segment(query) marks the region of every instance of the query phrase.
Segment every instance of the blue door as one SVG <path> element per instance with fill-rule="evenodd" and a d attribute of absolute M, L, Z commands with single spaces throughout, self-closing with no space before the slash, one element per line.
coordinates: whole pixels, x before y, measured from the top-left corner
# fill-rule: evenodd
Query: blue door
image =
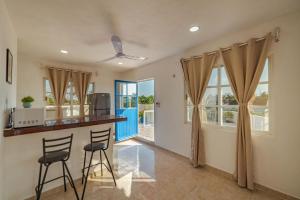
<path fill-rule="evenodd" d="M 136 136 L 138 133 L 138 109 L 137 104 L 138 106 L 137 91 L 137 83 L 135 82 L 125 81 L 119 80 L 115 80 L 115 115 L 118 116 L 123 116 L 127 117 L 127 121 L 121 122 L 116 123 L 116 141 L 120 141 Z"/>

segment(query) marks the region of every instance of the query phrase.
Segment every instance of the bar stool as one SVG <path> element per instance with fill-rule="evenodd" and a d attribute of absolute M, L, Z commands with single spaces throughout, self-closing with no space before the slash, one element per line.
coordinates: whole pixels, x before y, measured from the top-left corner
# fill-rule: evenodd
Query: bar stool
<path fill-rule="evenodd" d="M 85 151 L 83 167 L 82 172 L 82 185 L 84 182 L 84 187 L 81 200 L 82 199 L 83 200 L 85 192 L 87 181 L 88 176 L 90 168 L 90 167 L 95 166 L 100 164 L 101 166 L 101 176 L 103 175 L 103 171 L 102 166 L 103 164 L 112 175 L 114 182 L 114 183 L 116 187 L 116 183 L 112 168 L 109 161 L 105 151 L 107 150 L 109 146 L 109 142 L 110 138 L 111 128 L 107 129 L 109 130 L 98 131 L 92 132 L 94 131 L 90 131 L 90 135 L 91 143 L 84 146 L 84 151 Z M 97 151 L 101 152 L 100 153 L 100 162 L 93 165 L 91 165 L 94 153 Z M 91 152 L 91 156 L 90 158 L 89 165 L 85 168 L 86 158 L 86 154 L 87 152 Z M 103 152 L 108 164 L 108 167 L 106 164 L 102 162 L 102 152 Z M 86 176 L 85 173 L 85 169 L 88 169 Z"/>
<path fill-rule="evenodd" d="M 41 197 L 43 186 L 48 183 L 56 180 L 62 178 L 64 179 L 64 191 L 66 191 L 67 190 L 66 185 L 66 178 L 67 178 L 71 186 L 74 190 L 77 200 L 79 199 L 73 179 L 69 170 L 65 162 L 69 159 L 71 150 L 73 135 L 72 133 L 70 136 L 54 139 L 47 139 L 43 138 L 43 156 L 38 159 L 40 166 L 38 184 L 35 189 L 36 191 L 36 196 L 37 200 L 39 200 Z M 45 180 L 47 175 L 48 169 L 53 163 L 57 163 L 58 162 L 62 162 L 62 165 L 63 175 L 53 179 L 46 181 Z M 42 179 L 42 172 L 43 164 L 46 168 Z M 66 169 L 68 175 L 64 174 Z"/>

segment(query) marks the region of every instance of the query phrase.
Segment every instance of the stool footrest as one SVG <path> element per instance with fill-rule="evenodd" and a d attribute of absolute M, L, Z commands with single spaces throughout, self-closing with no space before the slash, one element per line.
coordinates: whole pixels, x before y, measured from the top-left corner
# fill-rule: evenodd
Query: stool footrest
<path fill-rule="evenodd" d="M 111 173 L 111 171 L 107 165 L 106 164 L 102 162 L 103 163 L 100 162 L 95 164 L 94 164 L 90 166 L 91 167 L 96 166 L 101 164 L 105 166 L 107 170 Z M 86 169 L 89 168 L 89 166 L 88 166 L 82 169 L 82 173 L 83 171 L 84 170 Z"/>
<path fill-rule="evenodd" d="M 100 162 L 95 164 L 94 164 L 90 166 L 91 167 L 96 166 L 103 163 Z M 90 167 L 88 166 L 86 168 L 85 166 L 82 170 L 82 171 L 88 168 Z"/>
<path fill-rule="evenodd" d="M 46 184 L 59 179 L 62 178 L 64 178 L 64 176 L 61 176 L 54 178 L 50 180 L 44 182 L 44 184 Z M 67 176 L 66 175 L 66 177 L 67 177 Z"/>
<path fill-rule="evenodd" d="M 46 184 L 59 179 L 62 178 L 66 177 L 68 180 L 71 186 L 71 187 L 75 187 L 72 185 L 72 183 L 69 176 L 67 175 L 63 176 L 60 176 L 50 180 L 44 182 L 44 184 Z M 38 190 L 38 186 L 36 186 L 35 189 L 36 193 Z"/>

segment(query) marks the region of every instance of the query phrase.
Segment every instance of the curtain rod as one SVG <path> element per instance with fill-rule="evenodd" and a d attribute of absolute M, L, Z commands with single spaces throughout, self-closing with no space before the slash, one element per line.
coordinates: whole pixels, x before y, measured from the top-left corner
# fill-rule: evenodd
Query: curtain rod
<path fill-rule="evenodd" d="M 88 74 L 90 73 L 91 74 L 94 72 L 88 72 L 77 70 L 75 70 L 63 68 L 51 67 L 43 66 L 40 68 L 54 69 L 64 71 L 76 72 L 80 72 Z"/>
<path fill-rule="evenodd" d="M 281 28 L 277 27 L 273 30 L 272 35 L 276 43 L 280 41 L 279 40 L 280 29 Z M 193 56 L 189 58 L 183 58 L 180 60 L 185 61 L 191 60 L 195 58 L 200 58 L 203 56 L 201 55 L 197 56 Z M 220 51 L 218 50 L 214 50 L 216 51 L 212 51 L 207 53 L 208 55 L 212 55 L 217 53 Z M 230 48 L 232 47 L 226 47 L 228 48 L 222 48 L 221 52 L 225 52 L 232 49 Z M 266 39 L 266 37 L 263 37 L 256 39 L 256 42 L 258 42 Z M 243 42 L 245 43 L 242 43 L 238 46 L 240 47 L 244 46 L 248 44 L 248 42 Z"/>
<path fill-rule="evenodd" d="M 78 70 L 66 69 L 62 68 L 50 67 L 45 67 L 49 69 L 54 69 L 64 71 L 77 72 L 87 73 L 88 74 L 93 72 L 91 72 L 82 71 Z"/>

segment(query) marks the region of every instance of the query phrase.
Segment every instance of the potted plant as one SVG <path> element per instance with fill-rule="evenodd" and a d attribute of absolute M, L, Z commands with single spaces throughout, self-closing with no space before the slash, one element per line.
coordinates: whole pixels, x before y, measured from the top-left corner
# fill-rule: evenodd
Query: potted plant
<path fill-rule="evenodd" d="M 234 116 L 232 112 L 228 111 L 226 112 L 224 112 L 224 114 L 225 122 L 230 123 L 232 123 L 234 119 Z"/>
<path fill-rule="evenodd" d="M 143 111 L 140 111 L 139 114 L 139 123 L 143 123 Z"/>
<path fill-rule="evenodd" d="M 29 96 L 22 98 L 22 100 L 21 100 L 23 104 L 23 107 L 26 108 L 31 108 L 32 104 L 33 100 L 34 101 L 33 97 Z"/>

